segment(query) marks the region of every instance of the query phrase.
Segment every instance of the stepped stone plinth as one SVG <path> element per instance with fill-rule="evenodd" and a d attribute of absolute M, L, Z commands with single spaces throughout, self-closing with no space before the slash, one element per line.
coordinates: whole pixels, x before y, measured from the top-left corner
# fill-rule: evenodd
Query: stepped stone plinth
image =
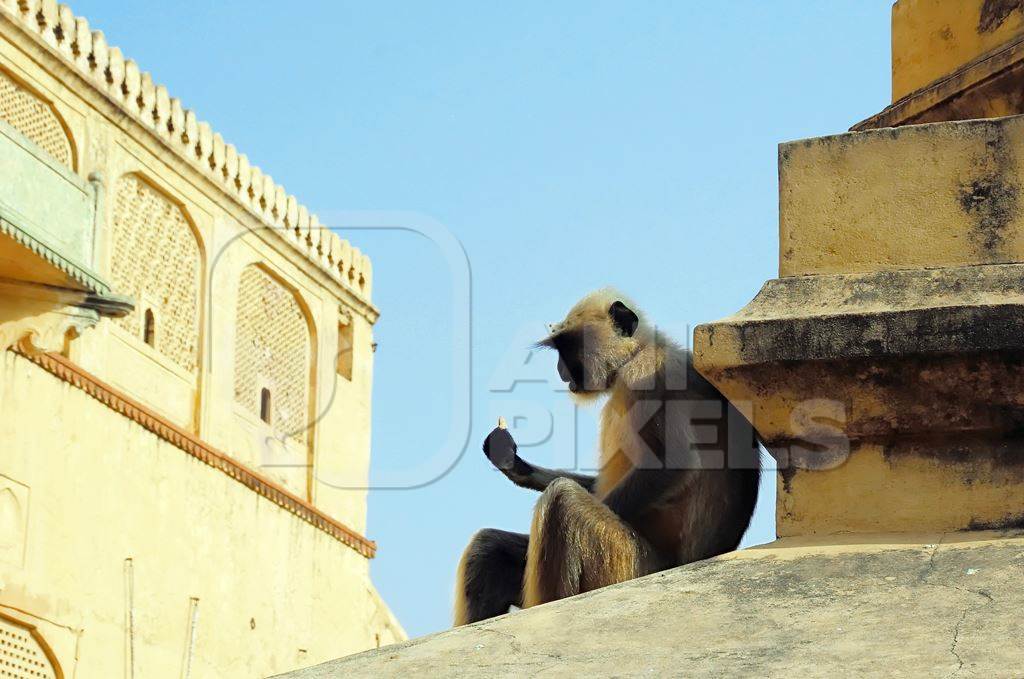
<path fill-rule="evenodd" d="M 816 533 L 947 530 L 1012 527 L 1024 523 L 1024 268 L 1024 190 L 1018 178 L 1024 175 L 1024 116 L 990 120 L 940 123 L 833 136 L 784 144 L 780 148 L 780 278 L 767 282 L 751 303 L 731 317 L 695 329 L 695 365 L 733 401 L 744 404 L 782 471 L 777 510 L 779 536 Z"/>

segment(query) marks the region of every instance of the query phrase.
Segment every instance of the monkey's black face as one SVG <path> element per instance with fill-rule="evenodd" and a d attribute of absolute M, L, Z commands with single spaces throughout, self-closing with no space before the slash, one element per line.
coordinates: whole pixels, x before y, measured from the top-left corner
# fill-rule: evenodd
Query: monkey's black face
<path fill-rule="evenodd" d="M 567 384 L 571 394 L 590 394 L 604 391 L 609 387 L 614 375 L 602 361 L 598 359 L 598 353 L 594 350 L 596 343 L 593 332 L 588 333 L 587 327 L 557 333 L 541 345 L 555 349 L 558 353 L 557 371 L 561 380 Z"/>
<path fill-rule="evenodd" d="M 548 338 L 540 342 L 538 346 L 555 349 L 559 356 L 557 370 L 560 377 L 568 386 L 571 393 L 582 396 L 594 395 L 607 390 L 611 387 L 619 370 L 631 357 L 636 350 L 633 338 L 639 324 L 638 316 L 619 300 L 606 307 L 571 311 L 565 322 L 559 325 Z"/>
<path fill-rule="evenodd" d="M 558 334 L 551 338 L 550 345 L 557 351 L 559 356 L 557 366 L 558 375 L 568 386 L 571 392 L 575 393 L 586 390 L 587 382 L 585 372 L 580 357 L 583 353 L 584 342 L 583 331 L 572 331 Z"/>

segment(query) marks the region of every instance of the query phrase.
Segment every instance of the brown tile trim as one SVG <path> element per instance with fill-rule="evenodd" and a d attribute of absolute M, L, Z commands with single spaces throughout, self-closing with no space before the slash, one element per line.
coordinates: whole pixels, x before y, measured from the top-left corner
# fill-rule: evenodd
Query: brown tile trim
<path fill-rule="evenodd" d="M 109 385 L 61 355 L 53 353 L 29 355 L 16 349 L 11 349 L 60 379 L 82 390 L 111 409 L 132 420 L 159 437 L 208 465 L 221 471 L 250 489 L 348 546 L 367 558 L 374 558 L 376 550 L 376 543 L 323 513 L 306 501 L 195 437 L 117 389 Z"/>

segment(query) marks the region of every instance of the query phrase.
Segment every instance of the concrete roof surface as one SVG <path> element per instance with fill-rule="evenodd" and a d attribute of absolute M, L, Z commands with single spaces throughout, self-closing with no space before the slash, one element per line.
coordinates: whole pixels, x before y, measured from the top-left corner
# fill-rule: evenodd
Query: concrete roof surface
<path fill-rule="evenodd" d="M 644 676 L 958 676 L 1011 676 L 1024 674 L 1024 540 L 1017 534 L 959 533 L 926 535 L 848 536 L 848 544 L 815 544 L 813 540 L 792 538 L 693 564 L 572 598 L 281 675 L 282 679 L 409 676 L 472 677 L 510 675 L 621 677 Z"/>

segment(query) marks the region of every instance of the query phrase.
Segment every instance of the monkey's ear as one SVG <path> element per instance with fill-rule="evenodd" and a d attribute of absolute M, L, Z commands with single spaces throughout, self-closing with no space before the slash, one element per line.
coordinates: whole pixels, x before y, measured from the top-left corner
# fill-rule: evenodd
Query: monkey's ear
<path fill-rule="evenodd" d="M 626 337 L 632 337 L 636 331 L 639 324 L 639 317 L 621 301 L 615 301 L 610 307 L 608 311 L 614 325 L 620 333 Z"/>

